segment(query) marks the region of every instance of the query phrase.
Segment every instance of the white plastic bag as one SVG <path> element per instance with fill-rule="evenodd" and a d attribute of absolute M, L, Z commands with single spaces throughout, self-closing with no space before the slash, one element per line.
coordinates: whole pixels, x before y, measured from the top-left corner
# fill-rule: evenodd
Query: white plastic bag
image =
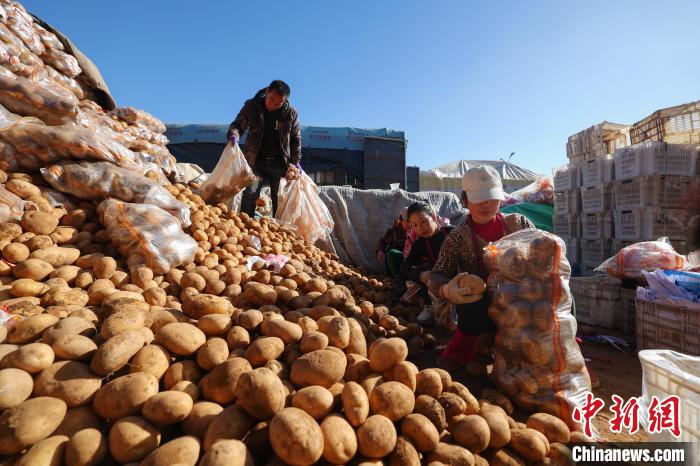
<path fill-rule="evenodd" d="M 689 264 L 686 257 L 677 253 L 669 242 L 667 238 L 661 238 L 656 241 L 647 241 L 633 244 L 622 249 L 614 256 L 608 259 L 594 270 L 621 278 L 642 279 L 644 270 L 650 272 L 657 269 L 670 270 L 682 270 L 688 268 Z"/>
<path fill-rule="evenodd" d="M 212 204 L 224 201 L 232 197 L 249 185 L 256 179 L 252 169 L 248 164 L 238 144 L 233 145 L 230 141 L 224 149 L 216 166 L 209 177 L 199 188 L 197 192 L 205 202 Z"/>
<path fill-rule="evenodd" d="M 309 242 L 313 243 L 317 240 L 329 237 L 334 227 L 334 222 L 327 207 L 318 195 L 318 188 L 308 175 L 302 171 L 300 178 L 287 182 L 284 186 L 280 188 L 279 201 L 276 217 L 283 223 L 291 225 L 300 237 Z"/>

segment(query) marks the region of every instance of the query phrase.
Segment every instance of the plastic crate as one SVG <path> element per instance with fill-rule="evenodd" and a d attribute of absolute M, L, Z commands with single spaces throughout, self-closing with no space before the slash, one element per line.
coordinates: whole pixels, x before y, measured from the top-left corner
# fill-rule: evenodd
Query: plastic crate
<path fill-rule="evenodd" d="M 580 212 L 580 195 L 578 189 L 572 189 L 559 192 L 554 192 L 554 213 L 559 215 L 568 214 L 576 214 Z"/>
<path fill-rule="evenodd" d="M 577 238 L 563 238 L 566 248 L 566 257 L 572 267 L 574 265 L 580 264 L 581 260 L 580 240 Z"/>
<path fill-rule="evenodd" d="M 680 424 L 681 436 L 676 439 L 667 430 L 660 434 L 654 434 L 650 440 L 657 442 L 668 442 L 672 441 L 689 443 L 697 463 L 700 458 L 700 358 L 667 350 L 642 350 L 638 355 L 643 369 L 642 392 L 639 411 L 642 415 L 640 420 L 644 426 L 648 426 L 648 418 L 647 413 L 653 396 L 661 401 L 670 396 L 678 396 L 681 401 L 680 418 Z"/>
<path fill-rule="evenodd" d="M 684 211 L 680 209 L 645 208 L 643 209 L 621 210 L 615 210 L 615 238 L 623 240 L 642 241 L 654 240 L 662 237 L 666 237 L 672 240 L 681 240 L 685 239 L 684 228 L 674 219 L 683 217 Z"/>
<path fill-rule="evenodd" d="M 581 258 L 582 264 L 593 267 L 597 267 L 612 255 L 612 239 L 605 239 L 585 240 L 585 239 L 580 242 Z"/>
<path fill-rule="evenodd" d="M 587 188 L 581 188 L 580 192 L 581 200 L 581 210 L 585 213 L 593 213 L 612 210 L 614 208 L 613 203 L 613 192 L 614 186 L 612 182 L 606 182 L 595 187 Z"/>
<path fill-rule="evenodd" d="M 620 180 L 630 179 L 645 175 L 673 175 L 682 176 L 695 175 L 698 156 L 698 145 L 670 144 L 654 141 L 648 141 L 616 151 L 614 155 L 615 179 Z"/>
<path fill-rule="evenodd" d="M 700 101 L 693 102 L 659 110 L 633 125 L 630 134 L 633 144 L 649 140 L 683 144 L 700 143 Z"/>
<path fill-rule="evenodd" d="M 553 215 L 553 233 L 563 238 L 580 238 L 580 217 L 577 213 L 573 215 L 569 214 L 562 215 Z"/>
<path fill-rule="evenodd" d="M 585 161 L 581 166 L 581 187 L 594 187 L 603 183 L 613 180 L 614 171 L 613 166 L 613 159 L 611 155 L 605 155 Z"/>
<path fill-rule="evenodd" d="M 621 324 L 621 330 L 626 333 L 633 336 L 636 334 L 636 289 L 621 288 L 620 293 Z"/>
<path fill-rule="evenodd" d="M 670 349 L 687 354 L 700 355 L 700 310 L 673 305 L 663 304 L 636 299 L 636 312 L 637 346 L 639 350 L 646 349 Z"/>
<path fill-rule="evenodd" d="M 605 211 L 607 212 L 590 213 L 581 215 L 581 238 L 586 239 L 609 239 L 613 238 L 613 216 L 611 211 Z"/>
<path fill-rule="evenodd" d="M 572 277 L 569 282 L 571 292 L 575 305 L 577 322 L 612 329 L 617 328 L 620 322 L 619 315 L 619 308 L 621 284 L 620 280 L 606 275 Z"/>
<path fill-rule="evenodd" d="M 655 175 L 653 176 L 645 176 L 616 182 L 614 188 L 614 200 L 616 209 L 629 209 L 645 207 L 658 207 L 670 209 L 681 207 L 685 201 L 688 194 L 700 186 L 700 178 L 689 176 L 675 176 Z"/>
<path fill-rule="evenodd" d="M 555 191 L 562 191 L 580 187 L 579 176 L 579 166 L 570 164 L 562 166 L 553 169 L 553 186 Z"/>

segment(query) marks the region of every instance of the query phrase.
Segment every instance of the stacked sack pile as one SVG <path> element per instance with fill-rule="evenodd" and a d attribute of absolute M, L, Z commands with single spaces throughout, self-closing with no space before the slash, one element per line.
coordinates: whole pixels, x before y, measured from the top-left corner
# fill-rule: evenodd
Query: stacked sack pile
<path fill-rule="evenodd" d="M 38 27 L 17 2 L 0 0 L 0 99 L 3 121 L 0 131 L 0 203 L 0 251 L 0 464 L 85 466 L 101 464 L 186 465 L 363 464 L 572 464 L 564 442 L 581 437 L 558 418 L 542 413 L 532 415 L 525 425 L 514 420 L 511 402 L 497 391 L 483 391 L 480 401 L 442 369 L 421 370 L 406 360 L 408 354 L 435 344 L 435 337 L 389 313 L 390 286 L 340 264 L 336 257 L 299 238 L 294 229 L 269 219 L 255 220 L 227 209 L 224 204 L 207 205 L 196 192 L 197 185 L 170 184 L 164 175 L 171 173 L 174 162 L 165 149 L 161 122 L 139 110 L 120 109 L 108 114 L 85 97 L 77 64 L 52 34 Z"/>

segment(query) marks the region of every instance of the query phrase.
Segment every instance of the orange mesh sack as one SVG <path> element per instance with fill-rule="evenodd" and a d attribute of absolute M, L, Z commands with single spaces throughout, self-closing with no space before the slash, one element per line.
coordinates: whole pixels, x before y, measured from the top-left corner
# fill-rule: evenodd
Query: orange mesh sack
<path fill-rule="evenodd" d="M 190 211 L 187 205 L 179 201 L 166 189 L 153 180 L 145 176 L 130 170 L 119 167 L 107 162 L 83 162 L 79 163 L 69 163 L 41 168 L 43 178 L 56 189 L 82 199 L 102 200 L 108 197 L 113 197 L 126 202 L 154 204 L 177 218 L 181 225 L 186 228 L 190 225 Z"/>
<path fill-rule="evenodd" d="M 494 345 L 495 359 L 492 374 L 497 385 L 520 407 L 529 411 L 543 411 L 555 415 L 574 427 L 572 416 L 573 409 L 584 401 L 586 393 L 591 390 L 590 378 L 576 338 L 576 321 L 571 312 L 572 301 L 569 286 L 570 269 L 563 241 L 558 236 L 534 229 L 526 229 L 514 233 L 486 247 L 484 259 L 490 270 L 488 287 L 492 298 L 489 315 L 497 327 Z"/>
<path fill-rule="evenodd" d="M 647 241 L 633 244 L 622 249 L 614 256 L 608 259 L 595 269 L 616 277 L 622 278 L 643 279 L 643 271 L 651 272 L 657 269 L 672 270 L 682 270 L 689 267 L 689 262 L 685 256 L 678 254 L 665 237 L 656 241 Z"/>
<path fill-rule="evenodd" d="M 222 153 L 218 162 L 211 174 L 202 184 L 197 192 L 205 202 L 212 204 L 225 201 L 229 199 L 249 185 L 255 180 L 255 176 L 238 145 L 228 142 Z"/>
<path fill-rule="evenodd" d="M 309 242 L 313 243 L 317 240 L 329 237 L 334 227 L 334 222 L 328 209 L 319 196 L 317 186 L 306 173 L 302 172 L 298 178 L 287 182 L 284 186 L 280 188 L 279 203 L 276 215 L 279 220 L 283 223 L 291 225 L 300 237 Z"/>
<path fill-rule="evenodd" d="M 182 230 L 177 219 L 162 209 L 154 205 L 125 203 L 115 199 L 109 199 L 100 203 L 98 210 L 101 221 L 108 233 L 112 244 L 123 256 L 128 257 L 127 263 L 131 271 L 140 266 L 145 266 L 152 269 L 155 274 L 165 274 L 172 268 L 193 261 L 197 245 L 196 241 Z"/>

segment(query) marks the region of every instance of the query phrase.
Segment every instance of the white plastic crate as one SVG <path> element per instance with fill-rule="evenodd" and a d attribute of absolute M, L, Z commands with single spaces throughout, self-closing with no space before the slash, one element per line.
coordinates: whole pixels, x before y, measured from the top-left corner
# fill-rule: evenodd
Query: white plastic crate
<path fill-rule="evenodd" d="M 661 402 L 669 396 L 678 396 L 681 401 L 680 414 L 680 425 L 681 435 L 677 440 L 667 431 L 653 436 L 651 441 L 667 441 L 688 442 L 694 450 L 694 455 L 696 459 L 700 458 L 700 357 L 680 353 L 666 349 L 659 350 L 642 350 L 638 354 L 643 370 L 642 393 L 639 412 L 642 413 L 642 423 L 647 427 L 649 422 L 646 416 L 652 397 L 656 396 Z"/>
<path fill-rule="evenodd" d="M 613 203 L 613 189 L 614 187 L 612 182 L 606 182 L 594 187 L 586 188 L 581 188 L 580 192 L 581 198 L 581 210 L 585 213 L 593 213 L 612 210 L 614 208 Z"/>
<path fill-rule="evenodd" d="M 581 238 L 586 239 L 609 239 L 613 238 L 613 216 L 611 211 L 605 211 L 607 212 L 590 213 L 581 215 Z"/>
<path fill-rule="evenodd" d="M 581 254 L 581 263 L 587 266 L 597 267 L 612 255 L 612 245 L 613 243 L 611 239 L 596 239 L 594 240 L 581 240 L 580 246 Z"/>
<path fill-rule="evenodd" d="M 579 264 L 581 261 L 580 240 L 577 238 L 563 238 L 566 248 L 566 255 L 567 259 L 571 265 Z"/>
<path fill-rule="evenodd" d="M 553 233 L 563 238 L 580 238 L 580 216 L 576 214 L 572 215 L 568 214 L 562 215 L 553 215 Z"/>
<path fill-rule="evenodd" d="M 614 200 L 616 209 L 629 209 L 645 207 L 658 207 L 672 209 L 681 207 L 689 193 L 700 187 L 700 177 L 655 175 L 634 178 L 629 180 L 617 181 L 614 188 Z"/>
<path fill-rule="evenodd" d="M 579 166 L 570 164 L 562 166 L 553 169 L 553 186 L 555 191 L 562 191 L 580 187 L 579 178 Z"/>
<path fill-rule="evenodd" d="M 643 208 L 645 209 L 615 210 L 615 238 L 622 240 L 643 241 L 654 240 L 662 237 L 666 237 L 672 240 L 684 240 L 684 228 L 678 223 L 676 219 L 681 217 L 685 211 L 678 209 Z"/>
<path fill-rule="evenodd" d="M 580 194 L 578 189 L 572 189 L 559 192 L 554 192 L 554 213 L 559 215 L 568 214 L 576 214 L 580 212 Z"/>
<path fill-rule="evenodd" d="M 614 152 L 615 180 L 621 180 L 630 179 L 645 175 L 667 175 L 692 176 L 696 174 L 698 151 L 698 145 L 671 144 L 655 141 L 648 141 Z"/>
<path fill-rule="evenodd" d="M 612 329 L 619 327 L 619 311 L 621 280 L 604 274 L 596 276 L 572 277 L 569 282 L 570 288 L 575 305 L 576 320 L 582 323 Z"/>
<path fill-rule="evenodd" d="M 613 168 L 613 159 L 611 155 L 605 155 L 588 160 L 582 163 L 581 170 L 581 187 L 594 187 L 603 183 L 613 180 L 614 169 Z"/>

